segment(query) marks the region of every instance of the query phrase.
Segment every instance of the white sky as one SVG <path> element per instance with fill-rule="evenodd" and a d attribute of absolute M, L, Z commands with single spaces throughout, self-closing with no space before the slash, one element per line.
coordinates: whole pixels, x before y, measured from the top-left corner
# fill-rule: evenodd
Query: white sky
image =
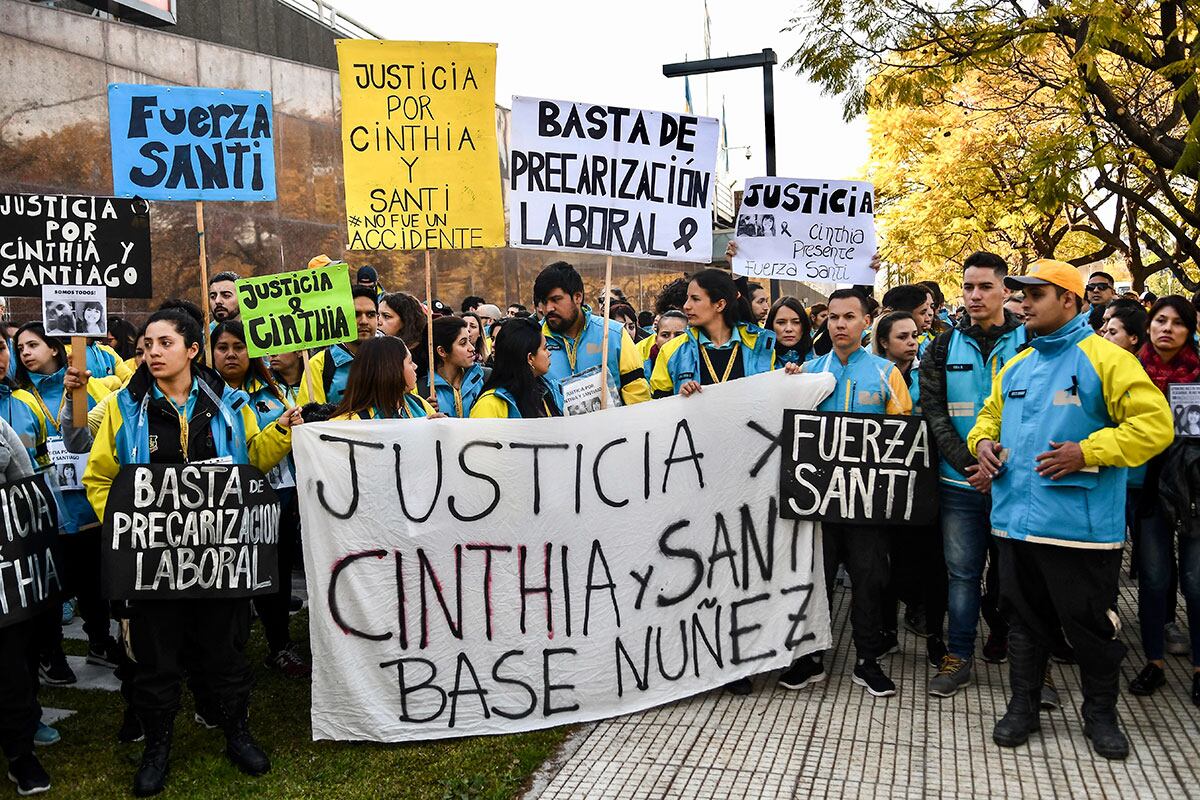
<path fill-rule="evenodd" d="M 512 94 L 615 104 L 646 109 L 683 111 L 684 79 L 663 77 L 661 64 L 704 57 L 704 0 L 608 0 L 599 3 L 565 0 L 453 0 L 431 3 L 399 2 L 392 0 L 333 0 L 333 5 L 388 40 L 481 41 L 498 43 L 497 102 L 510 108 Z M 709 0 L 712 57 L 775 49 L 780 62 L 775 71 L 777 173 L 782 177 L 855 178 L 862 172 L 867 154 L 865 119 L 844 124 L 837 100 L 821 96 L 817 87 L 780 65 L 794 52 L 800 37 L 783 31 L 797 5 L 779 0 Z M 765 175 L 761 70 L 750 69 L 708 76 L 708 115 L 719 117 L 724 95 L 730 152 L 730 173 L 737 179 Z M 705 78 L 690 79 L 694 112 L 705 114 Z M 750 145 L 751 158 L 736 148 Z"/>

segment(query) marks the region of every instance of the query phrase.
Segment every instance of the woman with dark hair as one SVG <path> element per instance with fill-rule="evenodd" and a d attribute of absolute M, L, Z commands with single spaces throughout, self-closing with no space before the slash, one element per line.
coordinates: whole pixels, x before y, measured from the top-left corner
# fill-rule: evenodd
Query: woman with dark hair
<path fill-rule="evenodd" d="M 484 364 L 490 356 L 489 339 L 485 334 L 482 320 L 476 312 L 465 312 L 462 316 L 467 328 L 468 337 L 474 351 L 474 361 L 479 364 Z"/>
<path fill-rule="evenodd" d="M 747 303 L 728 273 L 717 269 L 705 269 L 695 274 L 689 284 L 687 298 L 683 310 L 690 326 L 686 335 L 673 338 L 660 349 L 650 381 L 653 395 L 658 398 L 680 393 L 686 397 L 701 390 L 701 386 L 725 382 L 775 369 L 775 333 L 759 328 L 750 322 L 753 318 Z"/>
<path fill-rule="evenodd" d="M 137 366 L 128 363 L 135 357 L 136 345 L 138 338 L 138 329 L 126 319 L 118 316 L 110 316 L 108 323 L 108 333 L 105 343 L 129 366 L 131 373 Z"/>
<path fill-rule="evenodd" d="M 546 381 L 545 376 L 550 368 L 550 355 L 541 327 L 531 319 L 514 319 L 507 320 L 495 341 L 493 370 L 471 412 L 471 418 L 533 418 L 562 416 L 562 400 L 555 385 Z"/>
<path fill-rule="evenodd" d="M 291 408 L 262 430 L 245 393 L 228 386 L 219 374 L 200 363 L 203 344 L 201 326 L 183 310 L 171 309 L 156 311 L 148 321 L 144 338 L 145 360 L 110 406 L 95 439 L 83 482 L 96 516 L 103 517 L 112 485 L 122 467 L 141 464 L 173 465 L 219 460 L 269 471 L 290 452 L 292 426 L 300 422 L 299 411 Z M 138 600 L 130 602 L 126 644 L 136 664 L 131 683 L 131 703 L 144 728 L 145 747 L 133 785 L 134 795 L 147 796 L 163 790 L 166 781 L 175 716 L 179 708 L 183 673 L 204 688 L 226 740 L 226 757 L 243 772 L 256 777 L 270 771 L 269 759 L 250 734 L 247 713 L 253 673 L 244 653 L 250 625 L 250 604 L 247 599 Z"/>
<path fill-rule="evenodd" d="M 380 335 L 395 336 L 400 337 L 411 352 L 417 350 L 420 346 L 427 327 L 426 312 L 419 300 L 403 291 L 385 294 L 380 298 L 378 310 L 379 325 L 378 330 Z"/>
<path fill-rule="evenodd" d="M 266 474 L 280 501 L 280 515 L 278 545 L 278 573 L 281 578 L 274 594 L 254 596 L 254 607 L 262 623 L 268 647 L 264 665 L 291 678 L 308 678 L 312 668 L 297 651 L 290 636 L 291 576 L 299 543 L 299 512 L 296 494 L 294 462 L 290 453 Z M 262 358 L 249 358 L 242 320 L 225 320 L 217 324 L 210 333 L 211 363 L 230 388 L 246 394 L 260 430 L 268 427 L 294 406 L 274 380 Z"/>
<path fill-rule="evenodd" d="M 1122 304 L 1114 304 L 1105 311 L 1105 320 L 1099 331 L 1100 335 L 1137 356 L 1146 345 L 1148 338 L 1148 315 L 1138 303 Z"/>
<path fill-rule="evenodd" d="M 385 336 L 369 340 L 361 345 L 342 400 L 333 412 L 331 419 L 399 419 L 446 416 L 437 412 L 422 398 L 413 392 L 417 385 L 416 367 L 409 349 L 400 336 Z"/>
<path fill-rule="evenodd" d="M 67 598 L 75 595 L 89 641 L 88 662 L 112 669 L 117 665 L 116 645 L 109 633 L 110 617 L 108 607 L 101 597 L 99 581 L 100 524 L 82 489 L 60 491 L 59 523 L 66 536 L 62 537 L 62 568 Z M 46 336 L 41 322 L 30 322 L 20 327 L 15 338 L 19 358 L 14 381 L 33 398 L 46 434 L 46 452 L 64 450 L 59 423 L 69 393 L 64 384 L 68 359 L 64 345 L 60 340 Z M 73 684 L 77 679 L 63 655 L 60 619 L 53 626 L 47 625 L 43 631 L 40 671 L 44 682 L 53 685 Z M 110 392 L 99 380 L 92 378 L 87 381 L 88 408 L 92 408 Z M 43 466 L 51 465 L 48 457 Z"/>
<path fill-rule="evenodd" d="M 77 315 L 77 322 L 76 331 L 80 334 L 87 336 L 99 336 L 106 335 L 104 322 L 105 308 L 100 302 L 84 302 Z"/>
<path fill-rule="evenodd" d="M 611 306 L 609 314 L 609 318 L 621 322 L 628 332 L 635 343 L 647 337 L 638 325 L 638 315 L 632 306 L 624 303 L 618 303 Z"/>
<path fill-rule="evenodd" d="M 916 362 L 919 343 L 919 324 L 913 313 L 900 311 L 887 314 L 880 318 L 874 327 L 873 347 L 876 353 L 895 364 L 909 389 L 913 404 L 915 414 L 919 414 L 919 384 L 913 371 Z"/>
<path fill-rule="evenodd" d="M 1174 605 L 1176 578 L 1186 602 L 1193 668 L 1192 701 L 1200 706 L 1200 536 L 1179 535 L 1177 557 L 1175 532 L 1189 529 L 1195 501 L 1188 478 L 1187 452 L 1198 445 L 1185 439 L 1178 439 L 1165 453 L 1150 460 L 1140 503 L 1137 548 L 1139 624 L 1146 665 L 1130 685 L 1131 694 L 1148 696 L 1166 683 L 1165 669 L 1166 631 Z M 1138 355 L 1153 383 L 1169 398 L 1169 385 L 1200 381 L 1200 354 L 1196 346 L 1197 311 L 1183 296 L 1171 295 L 1156 300 L 1149 314 L 1149 340 Z"/>
<path fill-rule="evenodd" d="M 811 321 L 802 304 L 796 297 L 784 296 L 774 303 L 767 314 L 765 328 L 774 332 L 776 337 L 775 351 L 777 364 L 801 363 L 813 359 L 811 331 Z"/>
<path fill-rule="evenodd" d="M 466 322 L 462 317 L 448 316 L 433 320 L 434 384 L 437 409 L 446 415 L 458 418 L 470 417 L 471 409 L 482 391 L 484 383 L 484 368 L 475 362 L 475 354 Z M 429 372 L 422 364 L 422 373 L 417 382 L 418 390 L 422 394 L 428 390 Z M 419 352 L 423 354 L 428 351 L 424 345 Z"/>

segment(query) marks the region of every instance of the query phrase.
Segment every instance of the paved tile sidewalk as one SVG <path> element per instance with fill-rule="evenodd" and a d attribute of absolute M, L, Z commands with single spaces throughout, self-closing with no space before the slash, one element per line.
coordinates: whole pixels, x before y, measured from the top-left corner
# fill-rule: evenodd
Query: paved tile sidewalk
<path fill-rule="evenodd" d="M 1042 712 L 1042 734 L 1035 734 L 1028 746 L 1007 751 L 992 744 L 991 729 L 1007 703 L 1007 666 L 977 662 L 977 682 L 950 701 L 927 697 L 924 686 L 932 671 L 925 661 L 925 641 L 902 631 L 900 651 L 885 662 L 901 693 L 890 699 L 873 699 L 851 681 L 847 591 L 837 590 L 834 599 L 835 653 L 825 683 L 797 693 L 776 686 L 776 672 L 757 677 L 753 694 L 744 698 L 717 691 L 642 713 L 608 720 L 579 730 L 558 763 L 545 769 L 528 796 L 548 800 L 567 798 L 760 798 L 820 797 L 849 798 L 899 797 L 1200 798 L 1200 710 L 1190 703 L 1191 669 L 1188 659 L 1168 656 L 1168 686 L 1150 699 L 1122 695 L 1120 709 L 1133 748 L 1126 762 L 1109 762 L 1093 755 L 1081 730 L 1079 681 L 1074 665 L 1052 665 L 1063 702 L 1062 711 Z M 1124 664 L 1123 685 L 1142 667 L 1136 620 L 1136 588 L 1130 583 L 1122 587 L 1122 637 L 1131 650 Z"/>

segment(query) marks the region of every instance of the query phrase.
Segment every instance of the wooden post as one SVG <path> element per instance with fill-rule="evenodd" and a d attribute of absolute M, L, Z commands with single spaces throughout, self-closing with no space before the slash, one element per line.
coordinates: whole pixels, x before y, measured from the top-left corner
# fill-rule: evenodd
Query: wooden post
<path fill-rule="evenodd" d="M 79 388 L 72 390 L 72 425 L 77 428 L 83 428 L 87 427 L 88 409 L 88 395 L 85 378 L 85 384 Z M 86 375 L 87 338 L 81 336 L 71 336 L 71 365 L 82 375 Z M 54 423 L 56 427 L 62 423 L 56 419 Z"/>
<path fill-rule="evenodd" d="M 201 304 L 204 322 L 204 337 L 207 342 L 210 320 L 210 305 L 208 295 L 208 271 L 206 251 L 204 216 L 203 211 L 203 200 L 196 200 L 195 207 L 199 253 L 199 259 L 201 282 Z"/>
<path fill-rule="evenodd" d="M 427 338 L 428 377 L 429 397 L 435 396 L 434 381 L 434 359 L 432 289 L 431 280 L 431 255 L 429 249 L 424 249 L 425 288 L 427 312 L 427 324 L 426 328 Z"/>
<path fill-rule="evenodd" d="M 608 383 L 607 365 L 609 349 L 609 319 L 611 304 L 612 256 L 608 255 L 606 259 L 604 290 L 604 324 L 602 336 L 601 358 L 602 391 L 601 398 L 601 409 L 606 409 L 608 405 Z"/>

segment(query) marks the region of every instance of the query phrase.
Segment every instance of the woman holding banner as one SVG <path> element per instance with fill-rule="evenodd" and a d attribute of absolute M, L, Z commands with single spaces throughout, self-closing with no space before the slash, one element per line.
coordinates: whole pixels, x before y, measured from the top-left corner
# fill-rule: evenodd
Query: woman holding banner
<path fill-rule="evenodd" d="M 291 594 L 291 576 L 299 541 L 300 520 L 295 485 L 295 466 L 290 454 L 266 474 L 279 499 L 281 512 L 279 527 L 278 557 L 280 581 L 275 594 L 254 596 L 254 605 L 263 626 L 268 645 L 265 666 L 281 672 L 289 678 L 308 678 L 312 669 L 296 650 L 289 633 Z M 260 430 L 266 428 L 294 406 L 270 374 L 263 359 L 249 359 L 242 321 L 237 319 L 219 322 L 210 334 L 211 362 L 229 387 L 247 394 Z"/>
<path fill-rule="evenodd" d="M 463 418 L 469 417 L 471 409 L 482 391 L 484 383 L 484 368 L 475 362 L 475 352 L 465 320 L 459 317 L 448 316 L 435 319 L 432 324 L 433 336 L 434 370 L 433 375 L 437 409 L 448 416 Z M 423 373 L 416 383 L 422 393 L 428 389 L 429 377 L 427 365 L 423 365 Z M 427 348 L 423 346 L 416 353 L 424 354 Z"/>
<path fill-rule="evenodd" d="M 15 783 L 19 794 L 25 796 L 47 791 L 52 783 L 34 752 L 35 735 L 39 729 L 42 710 L 37 700 L 38 674 L 38 634 L 42 619 L 35 617 L 7 625 L 0 624 L 0 747 L 8 761 L 7 777 Z M 28 478 L 34 474 L 33 464 L 23 443 L 12 426 L 0 418 L 0 486 Z M 56 606 L 42 616 L 51 616 L 56 624 L 59 612 Z"/>
<path fill-rule="evenodd" d="M 116 644 L 109 634 L 110 615 L 99 591 L 99 523 L 81 487 L 62 486 L 59 525 L 67 535 L 62 542 L 64 585 L 67 597 L 76 596 L 89 643 L 87 663 L 114 669 L 119 661 Z M 31 322 L 19 327 L 15 340 L 19 361 L 16 368 L 16 383 L 33 397 L 47 434 L 47 449 L 52 459 L 55 452 L 65 452 L 58 422 L 69 397 L 64 384 L 68 359 L 64 345 L 60 340 L 46 336 L 42 322 Z M 41 644 L 41 677 L 44 682 L 54 685 L 74 684 L 76 678 L 63 653 L 61 623 L 45 627 Z M 110 392 L 100 380 L 91 379 L 86 383 L 89 409 Z"/>
<path fill-rule="evenodd" d="M 776 301 L 769 310 L 765 325 L 766 329 L 774 332 L 776 337 L 775 353 L 777 364 L 799 364 L 814 358 L 810 319 L 803 306 L 797 298 L 790 296 L 785 296 Z"/>
<path fill-rule="evenodd" d="M 502 335 L 497 336 L 494 345 L 494 363 L 493 370 L 470 414 L 471 418 L 534 418 L 562 416 L 562 398 L 555 383 L 547 381 L 545 377 L 550 368 L 550 353 L 546 346 L 546 339 L 539 325 L 530 318 L 513 318 L 504 323 Z"/>
<path fill-rule="evenodd" d="M 775 334 L 756 327 L 750 307 L 727 272 L 716 269 L 706 269 L 695 274 L 690 282 L 683 310 L 688 320 L 689 328 L 685 335 L 672 339 L 660 348 L 651 379 L 653 397 L 664 397 L 676 394 L 688 396 L 701 390 L 701 386 L 720 383 L 773 370 L 776 365 Z"/>
<path fill-rule="evenodd" d="M 187 312 L 171 308 L 155 312 L 148 321 L 144 337 L 145 361 L 114 401 L 97 434 L 83 482 L 97 516 L 103 517 L 112 483 L 123 467 L 139 464 L 176 464 L 212 461 L 252 465 L 267 472 L 290 451 L 290 427 L 301 422 L 296 408 L 287 410 L 261 430 L 246 394 L 228 387 L 219 375 L 201 364 L 202 328 Z M 252 677 L 244 652 L 249 632 L 249 603 L 243 599 L 167 600 L 131 601 L 127 645 L 138 665 L 132 680 L 132 703 L 145 731 L 145 750 L 132 788 L 136 796 L 156 794 L 165 786 L 175 717 L 179 706 L 184 670 L 210 694 L 226 738 L 226 757 L 243 772 L 256 776 L 270 771 L 270 761 L 249 733 L 247 713 Z"/>
<path fill-rule="evenodd" d="M 331 420 L 399 419 L 447 416 L 437 412 L 422 398 L 413 392 L 417 385 L 416 367 L 409 349 L 400 337 L 386 336 L 370 340 L 361 345 L 342 400 L 333 412 Z"/>

